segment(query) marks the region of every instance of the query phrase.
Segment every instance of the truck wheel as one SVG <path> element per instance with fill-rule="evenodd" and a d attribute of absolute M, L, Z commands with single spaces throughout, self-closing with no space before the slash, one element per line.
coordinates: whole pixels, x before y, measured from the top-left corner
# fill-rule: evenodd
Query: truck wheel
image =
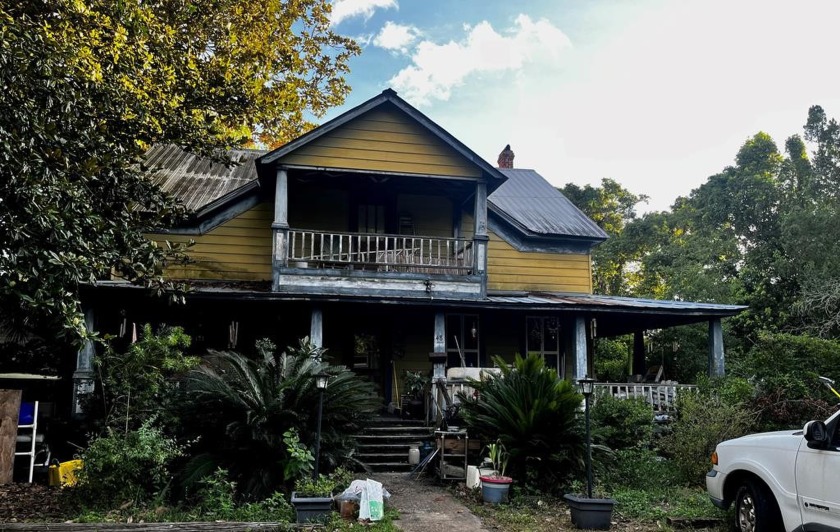
<path fill-rule="evenodd" d="M 779 532 L 783 530 L 782 519 L 779 509 L 769 490 L 761 483 L 751 480 L 747 480 L 738 489 L 735 500 L 735 509 L 736 529 L 742 532 Z"/>

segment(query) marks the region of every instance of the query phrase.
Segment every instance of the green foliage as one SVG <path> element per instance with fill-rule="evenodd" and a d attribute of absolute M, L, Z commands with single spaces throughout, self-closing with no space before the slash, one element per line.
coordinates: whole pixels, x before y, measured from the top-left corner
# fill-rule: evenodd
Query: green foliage
<path fill-rule="evenodd" d="M 184 351 L 190 346 L 191 340 L 180 327 L 164 327 L 155 334 L 147 323 L 143 328 L 140 340 L 129 346 L 125 353 L 119 353 L 110 348 L 93 359 L 98 370 L 101 398 L 105 408 L 105 425 L 111 428 L 126 430 L 140 426 L 144 420 L 155 417 L 161 425 L 168 427 L 176 426 L 178 421 L 174 417 L 175 406 L 180 399 L 178 377 L 199 365 L 199 358 L 185 355 Z"/>
<path fill-rule="evenodd" d="M 256 140 L 275 145 L 311 128 L 306 116 L 322 116 L 331 106 L 341 103 L 349 90 L 343 78 L 350 58 L 360 51 L 355 42 L 332 31 L 329 24 L 330 3 L 325 0 L 238 2 L 231 0 L 164 1 L 57 0 L 49 2 L 4 2 L 0 10 L 0 140 L 0 282 L 0 315 L 23 328 L 45 322 L 77 339 L 86 335 L 77 287 L 112 275 L 156 289 L 184 289 L 165 282 L 160 274 L 168 261 L 182 260 L 181 247 L 158 246 L 142 237 L 149 227 L 170 227 L 183 219 L 184 211 L 150 179 L 150 170 L 142 165 L 142 154 L 153 144 L 173 144 L 219 158 L 218 150 Z"/>
<path fill-rule="evenodd" d="M 719 519 L 725 517 L 725 512 L 714 507 L 710 501 L 705 489 L 686 487 L 671 487 L 664 489 L 641 489 L 629 486 L 615 491 L 612 496 L 617 502 L 615 509 L 616 514 L 626 519 L 645 521 L 660 522 L 669 517 L 674 518 L 697 519 Z"/>
<path fill-rule="evenodd" d="M 297 479 L 294 484 L 298 496 L 311 497 L 327 497 L 333 495 L 349 486 L 352 476 L 350 472 L 342 468 L 339 468 L 329 475 L 319 474 L 317 478 L 305 477 Z"/>
<path fill-rule="evenodd" d="M 840 378 L 840 342 L 801 335 L 779 334 L 762 334 L 747 355 L 740 371 L 744 372 L 757 383 L 757 394 L 751 406 L 756 410 L 760 427 L 765 430 L 800 428 L 809 420 L 826 418 L 832 411 L 830 405 L 835 403 L 835 396 L 817 379 L 820 375 L 835 379 Z"/>
<path fill-rule="evenodd" d="M 409 395 L 417 399 L 422 399 L 427 387 L 430 383 L 430 379 L 420 371 L 415 372 L 407 371 L 404 376 L 405 394 Z"/>
<path fill-rule="evenodd" d="M 187 412 L 182 419 L 189 420 L 188 434 L 200 437 L 198 454 L 190 460 L 186 482 L 191 483 L 219 467 L 228 469 L 241 490 L 250 497 L 259 498 L 271 493 L 282 485 L 290 485 L 304 470 L 308 458 L 301 447 L 314 448 L 319 392 L 315 386 L 314 375 L 323 372 L 330 376 L 328 386 L 323 393 L 323 414 L 320 464 L 328 470 L 351 461 L 357 443 L 353 437 L 380 405 L 370 383 L 344 367 L 330 365 L 322 359 L 325 350 L 313 346 L 306 338 L 297 346 L 277 356 L 270 343 L 261 342 L 259 359 L 252 359 L 234 352 L 212 352 L 205 365 L 190 372 L 188 377 Z M 301 440 L 288 439 L 289 429 L 294 429 Z M 214 412 L 213 416 L 201 415 L 209 411 Z"/>
<path fill-rule="evenodd" d="M 615 338 L 599 338 L 595 344 L 595 354 L 594 358 L 595 374 L 601 382 L 626 382 L 629 373 L 628 369 L 632 347 L 633 337 L 631 335 Z"/>
<path fill-rule="evenodd" d="M 284 478 L 289 480 L 293 479 L 306 478 L 310 476 L 314 466 L 314 457 L 311 451 L 301 443 L 296 429 L 289 429 L 283 433 L 283 440 L 286 447 L 286 458 L 283 470 Z"/>
<path fill-rule="evenodd" d="M 652 407 L 642 398 L 618 399 L 609 394 L 600 395 L 591 409 L 591 429 L 593 442 L 606 446 L 614 450 L 636 448 L 646 448 L 650 446 L 654 427 L 654 421 Z"/>
<path fill-rule="evenodd" d="M 471 383 L 478 393 L 474 396 L 459 394 L 462 415 L 471 433 L 491 441 L 499 440 L 510 453 L 510 466 L 513 477 L 525 478 L 529 468 L 534 470 L 539 484 L 548 485 L 555 483 L 557 475 L 568 472 L 579 465 L 583 440 L 577 426 L 577 412 L 582 398 L 574 389 L 570 382 L 558 377 L 555 371 L 545 366 L 541 357 L 531 354 L 526 359 L 517 354 L 512 369 L 499 356 L 493 360 L 501 369 L 501 374 Z"/>
<path fill-rule="evenodd" d="M 638 447 L 617 450 L 613 453 L 599 455 L 598 466 L 598 479 L 608 493 L 613 493 L 625 488 L 630 488 L 642 490 L 657 490 L 681 486 L 679 471 L 672 461 L 660 456 L 653 450 Z"/>
<path fill-rule="evenodd" d="M 202 479 L 197 496 L 198 504 L 192 509 L 192 513 L 203 520 L 217 520 L 251 522 L 269 521 L 284 522 L 294 522 L 294 510 L 283 494 L 279 492 L 275 492 L 263 500 L 256 502 L 236 503 L 236 483 L 229 480 L 227 471 L 223 469 L 218 469 L 210 476 Z"/>
<path fill-rule="evenodd" d="M 745 435 L 755 430 L 755 414 L 743 403 L 726 403 L 717 394 L 701 393 L 684 393 L 679 396 L 677 402 L 678 415 L 672 426 L 672 432 L 662 437 L 661 448 L 673 461 L 683 480 L 691 484 L 701 484 L 710 466 L 710 457 L 717 444 L 723 441 Z"/>
<path fill-rule="evenodd" d="M 169 467 L 173 460 L 183 455 L 183 450 L 174 439 L 166 436 L 157 428 L 153 426 L 153 420 L 147 420 L 138 429 L 125 433 L 118 431 L 109 430 L 107 435 L 95 438 L 82 455 L 84 465 L 79 474 L 79 485 L 75 491 L 85 503 L 94 507 L 107 507 L 116 503 L 147 501 L 162 494 L 169 486 L 171 478 Z"/>
<path fill-rule="evenodd" d="M 497 439 L 497 441 L 487 445 L 488 457 L 494 470 L 499 472 L 501 476 L 505 476 L 506 469 L 510 458 L 510 454 L 502 443 L 500 439 Z"/>

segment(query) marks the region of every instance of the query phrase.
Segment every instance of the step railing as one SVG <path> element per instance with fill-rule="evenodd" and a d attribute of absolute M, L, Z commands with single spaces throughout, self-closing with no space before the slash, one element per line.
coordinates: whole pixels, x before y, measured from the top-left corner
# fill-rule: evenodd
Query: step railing
<path fill-rule="evenodd" d="M 287 257 L 289 267 L 308 268 L 348 268 L 388 272 L 469 275 L 473 270 L 472 239 L 359 233 L 342 233 L 293 229 L 289 231 L 289 243 Z"/>

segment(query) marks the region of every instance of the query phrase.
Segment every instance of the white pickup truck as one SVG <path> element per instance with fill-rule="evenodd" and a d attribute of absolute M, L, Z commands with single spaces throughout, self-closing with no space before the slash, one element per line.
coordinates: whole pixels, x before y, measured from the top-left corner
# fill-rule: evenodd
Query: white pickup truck
<path fill-rule="evenodd" d="M 726 509 L 734 502 L 737 529 L 745 532 L 786 531 L 806 532 L 811 531 L 821 532 L 840 531 L 840 415 L 838 411 L 826 421 L 810 421 L 801 431 L 787 431 L 756 434 L 719 443 L 712 457 L 713 468 L 706 476 L 707 492 L 716 506 Z"/>

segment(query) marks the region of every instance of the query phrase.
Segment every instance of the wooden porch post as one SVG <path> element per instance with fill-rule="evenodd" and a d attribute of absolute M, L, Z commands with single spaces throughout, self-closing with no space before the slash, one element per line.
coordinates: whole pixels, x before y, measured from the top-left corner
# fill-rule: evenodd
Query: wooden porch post
<path fill-rule="evenodd" d="M 646 373 L 646 363 L 644 339 L 644 331 L 636 331 L 634 335 L 632 369 L 632 375 L 640 375 L 644 376 Z"/>
<path fill-rule="evenodd" d="M 447 356 L 445 344 L 445 317 L 443 312 L 436 312 L 434 316 L 434 325 L 433 350 L 429 355 L 430 360 L 433 364 L 433 369 L 431 395 L 432 406 L 435 410 L 432 412 L 427 412 L 427 422 L 433 416 L 438 424 L 441 420 L 437 410 L 442 400 L 438 387 L 438 383 L 446 383 L 446 366 Z"/>
<path fill-rule="evenodd" d="M 95 346 L 93 340 L 88 337 L 84 342 L 77 354 L 77 364 L 76 369 L 73 374 L 74 385 L 72 399 L 72 417 L 77 418 L 83 418 L 85 415 L 82 402 L 84 398 L 92 393 L 94 389 L 94 373 L 92 365 L 93 358 L 95 354 Z M 85 327 L 88 333 L 93 333 L 95 320 L 94 311 L 91 306 L 85 306 L 84 311 Z"/>
<path fill-rule="evenodd" d="M 721 319 L 717 318 L 709 321 L 709 336 L 708 340 L 709 350 L 709 376 L 725 376 L 725 361 L 723 341 L 723 335 Z"/>
<path fill-rule="evenodd" d="M 489 238 L 487 234 L 487 189 L 485 180 L 481 179 L 476 184 L 474 215 L 474 275 L 486 276 L 487 260 L 487 250 Z M 486 283 L 482 283 L 481 297 L 486 296 Z"/>
<path fill-rule="evenodd" d="M 574 368 L 573 380 L 576 381 L 586 376 L 588 367 L 587 354 L 587 334 L 585 318 L 581 315 L 574 318 L 573 341 L 573 350 L 575 363 Z"/>
<path fill-rule="evenodd" d="M 273 236 L 273 258 L 272 262 L 275 281 L 274 290 L 278 289 L 277 283 L 278 269 L 287 266 L 288 260 L 288 235 L 289 231 L 288 216 L 288 177 L 286 169 L 278 168 L 277 173 L 274 203 L 274 220 L 272 224 Z"/>
<path fill-rule="evenodd" d="M 313 307 L 311 313 L 310 343 L 319 348 L 323 347 L 323 315 L 321 307 Z"/>

